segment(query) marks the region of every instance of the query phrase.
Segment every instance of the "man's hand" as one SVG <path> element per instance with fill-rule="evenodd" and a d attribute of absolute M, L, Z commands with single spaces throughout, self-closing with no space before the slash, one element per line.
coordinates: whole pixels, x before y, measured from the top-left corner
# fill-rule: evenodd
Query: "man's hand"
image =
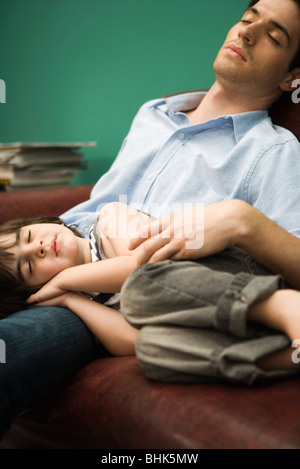
<path fill-rule="evenodd" d="M 247 204 L 239 200 L 231 200 L 214 203 L 204 206 L 197 206 L 174 213 L 154 222 L 143 231 L 141 231 L 139 237 L 131 240 L 128 248 L 136 251 L 139 265 L 169 259 L 179 260 L 182 259 L 194 259 L 207 256 L 223 250 L 233 245 L 236 241 L 242 228 L 242 216 Z"/>

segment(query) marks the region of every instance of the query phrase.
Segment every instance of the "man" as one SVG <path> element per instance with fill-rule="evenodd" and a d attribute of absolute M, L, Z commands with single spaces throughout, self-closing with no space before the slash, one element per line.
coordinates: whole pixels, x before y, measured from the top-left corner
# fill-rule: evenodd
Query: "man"
<path fill-rule="evenodd" d="M 235 266 L 230 266 L 230 256 L 226 259 L 225 276 L 218 271 L 224 269 L 224 255 L 200 262 L 201 267 L 187 263 L 146 266 L 134 273 L 122 290 L 122 311 L 131 324 L 142 329 L 136 344 L 136 354 L 148 378 L 164 380 L 202 380 L 203 376 L 224 377 L 252 382 L 258 378 L 259 372 L 254 363 L 261 357 L 259 364 L 267 369 L 294 368 L 291 349 L 284 348 L 281 338 L 272 337 L 267 346 L 265 336 L 260 343 L 254 333 L 254 340 L 242 343 L 237 341 L 237 337 L 250 338 L 245 323 L 249 319 L 286 332 L 292 342 L 300 333 L 297 311 L 300 305 L 298 295 L 291 291 L 273 294 L 279 287 L 274 277 L 262 278 L 250 276 L 241 277 L 242 263 L 237 275 Z M 252 2 L 240 22 L 231 29 L 214 63 L 217 81 L 195 110 L 187 113 L 193 125 L 201 124 L 208 119 L 215 119 L 225 114 L 235 114 L 269 108 L 282 92 L 292 90 L 292 84 L 299 75 L 299 67 L 295 67 L 295 57 L 299 57 L 299 2 L 285 2 L 284 12 L 281 1 L 271 2 L 261 0 Z M 232 201 L 222 204 L 215 204 L 205 207 L 204 246 L 186 249 L 186 238 L 178 239 L 176 221 L 170 218 L 160 230 L 160 234 L 145 242 L 141 263 L 168 259 L 199 258 L 235 245 L 243 248 L 270 271 L 281 274 L 290 284 L 299 289 L 299 266 L 293 261 L 300 248 L 299 240 L 251 206 L 240 201 Z M 285 192 L 274 202 L 276 187 L 268 183 L 269 176 L 276 181 L 279 169 L 286 156 L 281 152 L 277 157 L 270 147 L 255 158 L 251 173 L 244 167 L 247 183 L 247 197 L 242 197 L 285 226 L 275 212 L 292 217 L 293 209 L 283 209 L 284 196 L 291 204 L 294 196 Z M 293 170 L 286 167 L 280 177 L 289 178 Z M 295 225 L 289 231 L 299 235 L 299 222 L 295 219 Z M 145 232 L 138 241 L 132 241 L 132 249 L 145 240 Z M 234 337 L 222 336 L 213 330 L 230 332 Z M 268 198 L 273 200 L 274 209 L 267 207 Z M 239 155 L 239 162 L 248 163 L 248 159 Z M 248 191 L 256 177 L 255 190 Z M 292 20 L 288 6 L 294 10 L 294 20 Z M 231 299 L 226 298 L 226 289 L 230 291 Z M 194 208 L 194 222 L 199 211 Z M 281 179 L 284 192 L 288 187 Z M 231 357 L 235 354 L 240 366 Z M 263 159 L 268 160 L 267 167 L 262 163 Z M 290 186 L 296 191 L 296 182 Z M 239 168 L 237 162 L 235 169 L 238 175 Z M 270 290 L 270 280 L 275 282 Z M 240 188 L 246 182 L 240 180 Z M 295 155 L 300 153 L 295 146 Z M 269 298 L 265 303 L 260 298 Z M 224 163 L 224 157 L 217 162 Z M 228 272 L 236 274 L 229 277 Z M 156 299 L 153 303 L 154 290 Z M 173 234 L 168 236 L 166 230 Z"/>
<path fill-rule="evenodd" d="M 297 189 L 300 173 L 300 166 L 294 155 L 299 154 L 299 142 L 288 132 L 272 126 L 265 110 L 285 91 L 292 90 L 292 81 L 300 76 L 299 64 L 290 69 L 290 65 L 299 52 L 300 3 L 293 0 L 261 0 L 253 3 L 240 22 L 231 31 L 215 62 L 216 82 L 207 95 L 196 93 L 148 103 L 141 108 L 112 168 L 96 185 L 89 200 L 63 215 L 67 223 L 76 222 L 82 232 L 87 232 L 103 204 L 126 196 L 126 203 L 158 217 L 191 204 L 197 207 L 189 209 L 195 216 L 198 206 L 205 204 L 205 241 L 202 249 L 192 249 L 193 257 L 205 256 L 237 244 L 261 263 L 254 267 L 267 274 L 261 264 L 273 272 L 284 275 L 293 286 L 298 286 L 297 266 L 291 268 L 291 262 L 299 250 L 298 241 L 291 233 L 300 234 Z M 0 333 L 7 346 L 7 366 L 0 369 L 1 376 L 0 401 L 3 406 L 1 428 L 5 430 L 14 416 L 63 384 L 64 380 L 85 363 L 97 356 L 97 347 L 84 327 L 72 313 L 51 308 L 28 310 L 1 321 Z M 196 322 L 195 327 L 217 327 L 226 334 L 212 330 L 204 337 L 207 345 L 219 339 L 223 349 L 234 340 L 238 348 L 238 361 L 244 349 L 238 343 L 249 333 L 245 329 L 245 315 L 251 320 L 259 319 L 261 312 L 254 307 L 249 314 L 248 301 L 268 300 L 268 296 L 279 288 L 282 281 L 280 276 L 261 276 L 249 282 L 248 273 L 241 272 L 240 263 L 227 249 L 221 259 L 226 278 L 220 279 L 219 298 L 224 300 L 223 314 L 201 317 L 202 325 Z M 154 325 L 147 325 L 147 318 L 152 316 L 147 289 L 144 304 L 132 300 L 134 274 L 124 288 L 122 303 L 129 321 L 137 323 L 146 306 L 137 347 L 139 358 L 147 374 L 156 379 L 170 379 L 170 372 L 182 377 L 182 359 L 177 370 L 170 368 L 154 361 L 158 346 L 165 346 L 155 338 L 152 355 L 153 329 L 164 337 L 164 327 L 158 328 L 154 314 Z M 177 238 L 158 236 L 145 242 L 144 260 L 192 257 Z M 168 261 L 161 264 L 147 264 L 145 272 L 158 268 L 151 280 L 159 279 L 167 266 L 171 273 L 163 278 L 171 286 L 175 266 L 184 265 Z M 253 377 L 254 361 L 275 350 L 273 344 L 262 347 L 259 341 L 260 352 L 253 357 L 245 376 L 232 376 L 249 382 Z M 217 268 L 214 264 L 215 256 L 210 256 L 185 268 L 210 268 L 209 285 L 215 270 L 220 271 L 220 259 L 217 255 Z M 240 300 L 233 308 L 227 293 L 227 286 L 232 284 L 232 272 L 238 273 L 236 279 Z M 184 329 L 180 341 L 181 353 L 186 351 L 190 331 Z M 290 343 L 285 335 L 279 335 L 275 346 L 279 351 Z M 217 374 L 205 369 L 202 373 L 214 377 L 222 375 L 219 364 Z M 163 298 L 153 296 L 153 311 Z M 182 309 L 186 307 L 177 294 L 175 299 Z M 230 331 L 239 338 L 234 339 L 228 334 L 228 321 Z M 16 342 L 23 359 L 17 356 Z M 217 360 L 226 368 L 227 361 Z M 286 253 L 281 248 L 289 243 Z M 259 293 L 257 284 L 264 283 Z M 269 324 L 264 312 L 264 324 Z M 248 297 L 241 295 L 246 288 Z M 182 297 L 186 287 L 182 284 Z"/>

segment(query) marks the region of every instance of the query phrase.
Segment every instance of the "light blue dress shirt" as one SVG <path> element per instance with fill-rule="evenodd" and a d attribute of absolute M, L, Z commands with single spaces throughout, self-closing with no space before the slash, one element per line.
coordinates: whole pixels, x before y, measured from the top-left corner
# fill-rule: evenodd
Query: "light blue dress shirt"
<path fill-rule="evenodd" d="M 90 199 L 66 212 L 62 217 L 67 224 L 76 223 L 83 234 L 87 236 L 90 228 L 103 205 L 112 201 L 120 201 L 157 217 L 193 205 L 201 205 L 234 198 L 241 199 L 252 205 L 294 235 L 300 236 L 300 143 L 292 133 L 285 129 L 273 125 L 267 111 L 258 111 L 221 117 L 196 125 L 191 125 L 189 119 L 184 112 L 196 108 L 205 94 L 200 91 L 162 99 L 151 100 L 141 107 L 134 120 L 117 157 L 109 171 L 99 179 L 92 191 Z"/>

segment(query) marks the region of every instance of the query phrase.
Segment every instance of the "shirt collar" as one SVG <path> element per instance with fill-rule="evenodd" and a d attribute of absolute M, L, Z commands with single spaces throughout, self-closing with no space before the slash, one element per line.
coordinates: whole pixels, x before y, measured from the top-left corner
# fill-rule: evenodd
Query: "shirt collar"
<path fill-rule="evenodd" d="M 183 112 L 195 109 L 200 103 L 204 96 L 205 96 L 206 92 L 187 92 L 189 93 L 177 94 L 173 96 L 169 96 L 164 99 L 155 102 L 151 107 L 155 108 L 160 108 L 164 112 L 170 111 L 174 113 L 179 112 Z"/>
<path fill-rule="evenodd" d="M 192 92 L 171 96 L 156 102 L 152 107 L 160 107 L 161 111 L 166 112 L 170 111 L 174 113 L 179 112 L 183 112 L 194 109 L 198 106 L 206 94 L 206 92 L 200 92 Z M 239 142 L 245 135 L 248 131 L 260 122 L 268 117 L 268 110 L 259 110 L 257 111 L 252 111 L 238 114 L 222 116 L 213 120 L 216 121 L 221 120 L 223 123 L 224 117 L 228 122 L 229 118 L 232 122 L 236 141 Z"/>
<path fill-rule="evenodd" d="M 248 131 L 267 118 L 271 120 L 269 117 L 267 110 L 259 110 L 257 111 L 253 111 L 245 113 L 237 114 L 230 116 L 232 118 L 235 136 L 237 142 L 239 142 L 245 135 Z"/>

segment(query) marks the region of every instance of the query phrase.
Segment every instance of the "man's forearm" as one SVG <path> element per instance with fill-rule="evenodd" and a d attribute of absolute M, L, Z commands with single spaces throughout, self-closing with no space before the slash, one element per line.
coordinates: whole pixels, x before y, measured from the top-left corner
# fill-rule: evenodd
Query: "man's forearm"
<path fill-rule="evenodd" d="M 240 201 L 236 201 L 236 216 L 234 216 L 236 224 L 236 229 L 234 243 L 241 247 L 260 263 L 273 272 L 282 275 L 285 279 L 293 288 L 300 289 L 300 239 L 292 235 L 247 203 Z"/>
<path fill-rule="evenodd" d="M 281 274 L 293 288 L 300 289 L 300 239 L 292 235 L 243 200 L 233 199 L 205 205 L 203 215 L 203 237 L 201 233 L 201 220 L 199 221 L 200 235 L 196 230 L 194 238 L 188 238 L 176 237 L 176 225 L 171 216 L 165 224 L 161 222 L 159 235 L 152 237 L 152 227 L 148 228 L 148 239 L 143 232 L 138 238 L 131 240 L 130 249 L 139 249 L 138 258 L 139 264 L 161 261 L 165 259 L 181 260 L 186 259 L 196 259 L 212 255 L 225 249 L 237 245 L 241 247 L 260 263 L 274 273 Z M 193 233 L 193 226 L 197 225 L 195 221 L 199 215 L 196 207 L 186 212 L 189 216 L 184 217 L 185 222 L 191 221 L 183 232 Z M 204 242 L 199 247 L 198 239 Z M 182 234 L 182 223 L 179 227 Z"/>

